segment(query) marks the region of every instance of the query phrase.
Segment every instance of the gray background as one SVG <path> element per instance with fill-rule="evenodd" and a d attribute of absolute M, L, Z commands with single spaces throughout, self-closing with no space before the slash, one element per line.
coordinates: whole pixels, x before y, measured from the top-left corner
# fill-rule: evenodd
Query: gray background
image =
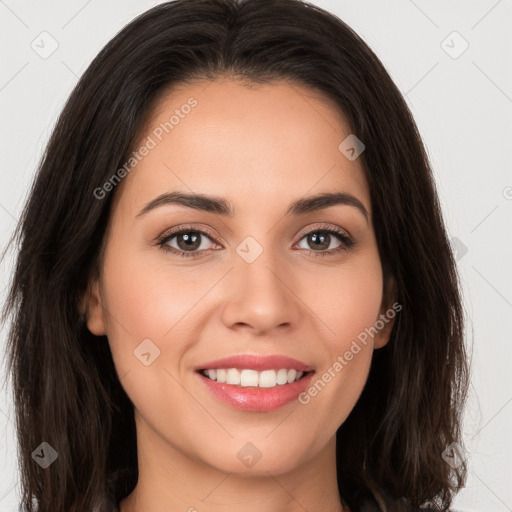
<path fill-rule="evenodd" d="M 512 0 L 460 1 L 397 0 L 392 2 L 317 0 L 312 2 L 334 13 L 350 25 L 378 55 L 408 102 L 424 139 L 435 174 L 446 223 L 458 256 L 458 265 L 463 285 L 468 326 L 467 348 L 472 354 L 472 381 L 463 434 L 471 467 L 467 486 L 456 498 L 454 510 L 498 512 L 512 510 L 511 463 L 512 388 L 511 381 L 512 284 L 510 280 L 512 191 L 511 157 L 512 99 L 511 53 L 512 43 Z M 3 248 L 18 218 L 36 167 L 59 112 L 77 80 L 100 49 L 132 18 L 160 2 L 139 0 L 102 2 L 90 0 L 31 2 L 23 0 L 0 0 L 0 46 L 2 53 L 0 76 L 1 133 L 0 242 Z M 18 474 L 12 400 L 9 388 L 0 391 L 0 459 L 0 512 L 17 511 Z M 11 251 L 1 268 L 0 287 L 3 302 L 14 259 Z M 59 47 L 45 59 L 40 52 L 50 50 L 54 39 Z M 7 327 L 0 332 L 0 351 L 4 349 Z M 0 378 L 6 374 L 2 365 Z"/>

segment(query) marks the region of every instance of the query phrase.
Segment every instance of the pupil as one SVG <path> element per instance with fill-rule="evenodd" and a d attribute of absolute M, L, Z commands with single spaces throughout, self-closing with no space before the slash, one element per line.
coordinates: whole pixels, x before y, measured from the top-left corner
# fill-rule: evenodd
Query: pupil
<path fill-rule="evenodd" d="M 326 242 L 329 236 L 328 234 L 313 234 L 309 236 L 313 242 L 317 242 L 321 240 L 324 241 L 319 244 L 316 244 L 316 248 L 324 249 L 328 247 L 329 245 L 328 241 Z"/>
<path fill-rule="evenodd" d="M 178 238 L 178 243 L 181 248 L 180 240 L 183 240 L 185 242 L 184 247 L 189 249 L 193 249 L 197 248 L 200 244 L 201 243 L 198 243 L 199 238 L 199 234 L 190 234 L 194 232 L 188 232 L 190 233 L 185 233 L 180 235 Z"/>

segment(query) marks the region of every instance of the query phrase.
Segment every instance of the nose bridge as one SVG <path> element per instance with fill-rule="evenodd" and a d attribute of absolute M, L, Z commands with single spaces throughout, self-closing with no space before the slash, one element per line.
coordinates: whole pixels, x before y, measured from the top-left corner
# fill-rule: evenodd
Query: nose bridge
<path fill-rule="evenodd" d="M 223 312 L 223 321 L 229 326 L 236 324 L 246 324 L 259 331 L 265 331 L 284 324 L 294 324 L 298 318 L 298 306 L 293 293 L 290 289 L 292 283 L 287 283 L 290 277 L 276 251 L 270 247 L 265 247 L 254 239 L 248 237 L 237 247 L 233 270 L 227 289 L 226 303 Z"/>

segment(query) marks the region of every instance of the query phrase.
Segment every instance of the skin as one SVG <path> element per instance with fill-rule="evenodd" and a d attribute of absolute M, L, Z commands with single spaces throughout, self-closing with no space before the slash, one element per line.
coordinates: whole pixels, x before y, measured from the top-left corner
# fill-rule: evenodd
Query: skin
<path fill-rule="evenodd" d="M 135 407 L 140 480 L 132 493 L 121 502 L 121 512 L 202 511 L 275 512 L 344 511 L 337 488 L 334 434 L 356 404 L 367 379 L 373 351 L 388 343 L 391 320 L 306 406 L 295 401 L 274 411 L 260 413 L 235 409 L 214 397 L 193 371 L 201 363 L 235 354 L 283 354 L 312 365 L 320 377 L 367 327 L 372 326 L 391 305 L 383 302 L 383 275 L 371 219 L 370 194 L 359 158 L 351 162 L 338 149 L 340 142 L 351 133 L 343 117 L 328 100 L 311 90 L 283 82 L 248 87 L 227 78 L 178 87 L 164 97 L 152 113 L 138 144 L 192 96 L 199 102 L 125 178 L 117 188 L 98 279 L 92 281 L 86 300 L 88 330 L 97 335 L 107 335 L 120 381 Z M 178 191 L 224 196 L 237 210 L 233 219 L 177 205 L 164 205 L 137 218 L 143 206 L 163 192 Z M 201 235 L 201 257 L 189 258 L 167 253 L 154 241 L 171 228 L 191 225 L 195 229 L 210 228 L 216 239 Z M 354 206 L 339 205 L 297 216 L 284 216 L 289 203 L 302 197 L 336 191 L 348 192 L 358 198 L 369 213 L 369 220 Z M 315 255 L 315 246 L 304 233 L 325 224 L 348 232 L 356 244 L 351 248 L 325 257 Z M 248 235 L 256 239 L 264 251 L 253 263 L 246 262 L 235 250 Z M 142 365 L 133 350 L 148 337 L 161 352 L 149 366 Z M 247 468 L 236 454 L 249 441 L 263 454 L 257 463 Z M 343 244 L 333 235 L 325 252 Z M 177 237 L 167 244 L 184 250 Z"/>

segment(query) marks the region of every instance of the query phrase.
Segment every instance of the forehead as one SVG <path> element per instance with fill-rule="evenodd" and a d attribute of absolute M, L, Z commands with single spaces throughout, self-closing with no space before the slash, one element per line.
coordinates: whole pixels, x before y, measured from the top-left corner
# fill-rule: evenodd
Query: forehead
<path fill-rule="evenodd" d="M 135 215 L 142 205 L 159 194 L 175 190 L 224 196 L 241 211 L 241 207 L 261 209 L 262 204 L 274 205 L 287 204 L 301 196 L 328 191 L 341 191 L 355 194 L 370 213 L 371 209 L 368 188 L 360 159 L 350 161 L 339 149 L 339 144 L 352 133 L 343 115 L 330 100 L 308 88 L 283 82 L 266 85 L 247 84 L 227 79 L 178 86 L 160 99 L 149 116 L 133 150 L 139 153 L 139 160 L 122 182 L 122 193 L 119 201 Z"/>

